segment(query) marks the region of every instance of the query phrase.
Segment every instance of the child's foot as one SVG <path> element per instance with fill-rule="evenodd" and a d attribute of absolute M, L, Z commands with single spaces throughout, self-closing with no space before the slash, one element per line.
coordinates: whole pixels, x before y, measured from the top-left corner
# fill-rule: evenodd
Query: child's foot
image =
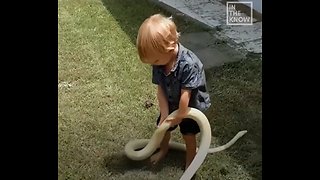
<path fill-rule="evenodd" d="M 150 162 L 154 165 L 158 163 L 158 162 L 164 158 L 168 151 L 169 150 L 161 150 L 151 156 L 150 158 Z"/>

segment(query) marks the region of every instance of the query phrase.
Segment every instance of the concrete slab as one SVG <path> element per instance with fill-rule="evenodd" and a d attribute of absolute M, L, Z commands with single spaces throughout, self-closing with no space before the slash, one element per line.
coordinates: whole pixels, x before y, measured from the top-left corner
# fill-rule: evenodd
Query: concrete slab
<path fill-rule="evenodd" d="M 211 34 L 212 33 L 206 32 L 196 32 L 192 33 L 186 33 L 181 35 L 180 42 L 186 47 L 194 52 L 201 60 L 204 65 L 204 68 L 207 69 L 212 68 L 210 67 L 220 66 L 226 63 L 238 61 L 244 58 L 244 55 L 241 54 L 234 49 L 227 46 L 222 43 Z"/>
<path fill-rule="evenodd" d="M 224 26 L 222 30 L 220 31 L 221 35 L 224 35 L 228 37 L 237 43 L 241 43 L 250 41 L 257 40 L 262 38 L 262 22 L 257 22 L 252 25 L 238 26 Z"/>
<path fill-rule="evenodd" d="M 187 33 L 181 34 L 180 41 L 183 45 L 184 44 L 188 45 L 190 49 L 195 50 L 202 49 L 207 47 L 215 43 L 216 39 L 210 33 L 206 32 L 195 32 L 193 33 Z"/>
<path fill-rule="evenodd" d="M 204 66 L 205 69 L 209 69 L 213 67 L 220 66 L 224 65 L 226 63 L 238 61 L 235 59 L 230 57 L 226 54 L 217 49 L 211 47 L 207 47 L 207 48 L 195 50 L 193 51 L 200 59 L 204 65 Z"/>
<path fill-rule="evenodd" d="M 256 22 L 258 23 L 253 23 L 253 25 L 247 26 L 225 26 L 221 31 L 217 32 L 218 36 L 225 39 L 228 41 L 230 46 L 235 48 L 241 51 L 241 50 L 246 52 L 255 53 L 262 53 L 262 22 Z"/>

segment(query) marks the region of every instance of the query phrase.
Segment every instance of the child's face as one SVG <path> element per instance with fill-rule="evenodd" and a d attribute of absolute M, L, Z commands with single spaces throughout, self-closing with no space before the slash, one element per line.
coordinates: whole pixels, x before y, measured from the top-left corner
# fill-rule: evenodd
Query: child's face
<path fill-rule="evenodd" d="M 156 65 L 165 65 L 169 63 L 172 59 L 174 56 L 174 55 L 171 50 L 170 52 L 166 53 L 159 53 L 155 52 L 149 55 L 151 56 L 147 58 L 148 60 L 147 64 Z"/>

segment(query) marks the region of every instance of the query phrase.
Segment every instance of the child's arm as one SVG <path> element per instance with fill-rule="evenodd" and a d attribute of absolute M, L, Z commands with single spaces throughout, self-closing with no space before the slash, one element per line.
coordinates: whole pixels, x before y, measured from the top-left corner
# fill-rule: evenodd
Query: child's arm
<path fill-rule="evenodd" d="M 174 119 L 170 119 L 167 121 L 171 121 L 171 125 L 173 126 L 181 123 L 182 119 L 185 118 L 188 112 L 187 110 L 188 110 L 189 101 L 191 96 L 191 90 L 182 89 L 181 92 L 181 97 L 179 103 L 179 107 L 177 115 Z"/>
<path fill-rule="evenodd" d="M 162 125 L 161 124 L 168 115 L 169 112 L 168 103 L 165 96 L 163 91 L 160 85 L 158 85 L 157 95 L 160 111 L 161 117 L 160 115 L 160 120 L 158 126 Z"/>

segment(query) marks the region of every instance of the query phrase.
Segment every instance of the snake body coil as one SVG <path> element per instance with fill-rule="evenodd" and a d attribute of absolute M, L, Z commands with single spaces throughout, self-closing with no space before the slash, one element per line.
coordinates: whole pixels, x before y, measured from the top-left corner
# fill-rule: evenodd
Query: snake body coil
<path fill-rule="evenodd" d="M 194 108 L 190 108 L 186 118 L 190 118 L 196 121 L 199 126 L 200 130 L 200 136 L 201 140 L 199 146 L 197 149 L 197 153 L 191 164 L 189 166 L 185 171 L 180 180 L 190 180 L 197 170 L 200 167 L 208 153 L 213 153 L 221 151 L 229 147 L 237 141 L 241 137 L 247 132 L 246 130 L 238 132 L 229 142 L 224 145 L 214 148 L 210 148 L 211 140 L 211 128 L 209 122 L 207 118 L 200 110 Z M 127 157 L 133 160 L 143 160 L 151 156 L 160 146 L 160 144 L 166 132 L 170 127 L 170 122 L 164 121 L 155 131 L 151 138 L 152 139 L 140 139 L 132 140 L 127 143 L 125 147 L 125 153 Z M 169 143 L 170 148 L 181 150 L 186 150 L 185 144 L 178 143 L 171 141 Z M 177 110 L 170 114 L 167 118 L 173 117 L 177 115 Z M 142 149 L 138 151 L 135 149 Z"/>

